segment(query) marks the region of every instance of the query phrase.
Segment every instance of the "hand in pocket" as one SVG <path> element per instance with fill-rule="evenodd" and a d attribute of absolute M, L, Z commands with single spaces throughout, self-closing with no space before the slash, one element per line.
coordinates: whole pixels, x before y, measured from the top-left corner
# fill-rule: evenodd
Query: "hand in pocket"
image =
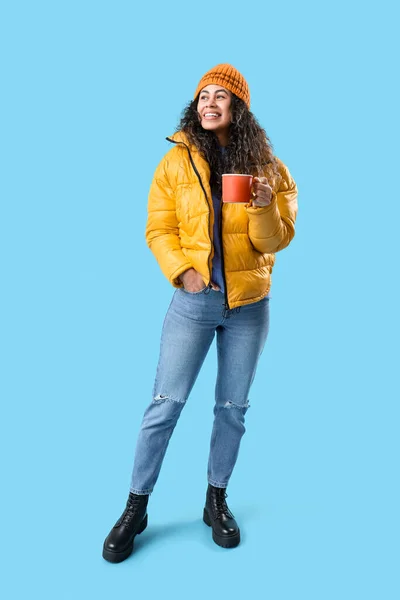
<path fill-rule="evenodd" d="M 182 282 L 186 291 L 193 293 L 198 292 L 205 288 L 206 286 L 202 277 L 200 273 L 193 268 L 191 268 L 186 271 L 180 275 L 180 279 Z M 220 289 L 218 285 L 211 281 L 211 288 L 218 291 Z"/>

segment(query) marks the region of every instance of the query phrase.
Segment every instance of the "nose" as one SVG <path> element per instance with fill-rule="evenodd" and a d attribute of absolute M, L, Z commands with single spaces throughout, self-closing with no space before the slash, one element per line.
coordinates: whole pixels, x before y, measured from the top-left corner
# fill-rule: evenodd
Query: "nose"
<path fill-rule="evenodd" d="M 210 106 L 214 106 L 216 105 L 215 98 L 211 97 L 210 96 L 209 101 L 206 106 L 208 107 Z"/>

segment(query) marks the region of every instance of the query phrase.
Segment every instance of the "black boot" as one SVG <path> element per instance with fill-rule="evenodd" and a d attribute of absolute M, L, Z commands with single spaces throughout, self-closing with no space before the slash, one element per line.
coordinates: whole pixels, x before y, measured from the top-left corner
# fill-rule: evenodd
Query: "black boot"
<path fill-rule="evenodd" d="M 225 548 L 231 548 L 237 546 L 240 542 L 240 531 L 233 515 L 227 505 L 225 498 L 227 497 L 226 488 L 219 488 L 208 484 L 206 499 L 206 503 L 203 514 L 203 519 L 206 524 L 212 527 L 212 536 L 215 543 Z"/>
<path fill-rule="evenodd" d="M 147 512 L 148 495 L 138 495 L 130 492 L 126 507 L 123 513 L 114 526 L 105 540 L 103 547 L 103 558 L 112 563 L 117 563 L 126 559 L 132 552 L 134 539 L 135 535 L 144 531 L 147 526 L 148 519 Z"/>

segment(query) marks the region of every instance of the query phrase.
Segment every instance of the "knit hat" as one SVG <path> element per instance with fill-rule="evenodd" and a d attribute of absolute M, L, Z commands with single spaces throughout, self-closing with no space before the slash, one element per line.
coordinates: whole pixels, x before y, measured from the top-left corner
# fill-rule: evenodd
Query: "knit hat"
<path fill-rule="evenodd" d="M 201 79 L 196 89 L 194 96 L 195 99 L 199 92 L 206 86 L 210 84 L 221 85 L 233 93 L 244 101 L 249 109 L 250 107 L 250 94 L 248 84 L 242 75 L 231 64 L 218 64 L 206 73 Z"/>

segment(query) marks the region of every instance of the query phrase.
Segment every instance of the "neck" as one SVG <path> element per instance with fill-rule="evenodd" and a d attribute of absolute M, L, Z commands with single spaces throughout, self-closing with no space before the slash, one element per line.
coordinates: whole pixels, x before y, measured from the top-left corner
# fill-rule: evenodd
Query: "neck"
<path fill-rule="evenodd" d="M 216 132 L 217 140 L 218 138 L 219 145 L 224 147 L 228 145 L 229 141 L 229 135 L 227 131 L 224 131 L 220 132 Z"/>

